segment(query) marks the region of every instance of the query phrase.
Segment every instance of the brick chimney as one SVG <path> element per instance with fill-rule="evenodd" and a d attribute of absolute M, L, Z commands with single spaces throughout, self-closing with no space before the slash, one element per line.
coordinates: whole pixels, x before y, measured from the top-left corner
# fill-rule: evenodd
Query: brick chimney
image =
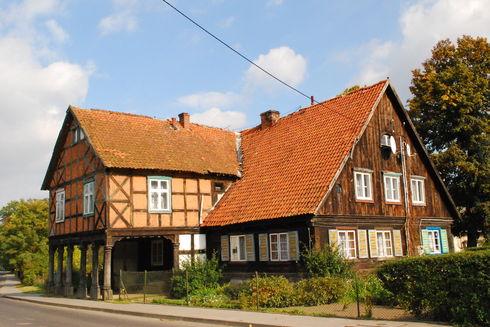
<path fill-rule="evenodd" d="M 280 116 L 280 115 L 279 111 L 273 110 L 269 110 L 260 114 L 261 120 L 261 128 L 263 129 L 269 127 L 273 125 L 279 120 Z"/>
<path fill-rule="evenodd" d="M 179 121 L 179 122 L 183 128 L 188 128 L 190 123 L 190 117 L 189 113 L 183 112 L 178 115 Z"/>

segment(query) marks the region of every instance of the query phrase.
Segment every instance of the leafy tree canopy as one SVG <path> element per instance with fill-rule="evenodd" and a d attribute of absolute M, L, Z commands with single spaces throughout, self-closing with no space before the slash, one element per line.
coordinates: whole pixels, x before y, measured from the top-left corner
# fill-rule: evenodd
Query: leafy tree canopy
<path fill-rule="evenodd" d="M 24 283 L 31 284 L 40 279 L 45 272 L 47 267 L 47 257 L 48 247 L 47 242 L 48 232 L 47 228 L 48 216 L 48 200 L 20 200 L 10 202 L 0 210 L 0 216 L 4 218 L 3 222 L 0 226 L 0 263 L 7 268 L 16 271 L 21 277 Z"/>
<path fill-rule="evenodd" d="M 456 204 L 460 210 L 462 219 L 455 224 L 454 233 L 468 232 L 468 245 L 475 246 L 479 233 L 488 231 L 490 215 L 490 115 L 489 105 L 490 101 L 490 46 L 486 38 L 463 36 L 454 44 L 449 40 L 442 40 L 433 48 L 431 57 L 422 64 L 423 68 L 414 70 L 410 89 L 413 95 L 409 102 L 410 114 L 416 127 L 441 174 Z"/>

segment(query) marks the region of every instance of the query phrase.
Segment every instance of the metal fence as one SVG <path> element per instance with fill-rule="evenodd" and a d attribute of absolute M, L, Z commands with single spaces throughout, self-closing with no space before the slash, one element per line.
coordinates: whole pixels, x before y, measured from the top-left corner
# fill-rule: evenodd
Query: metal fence
<path fill-rule="evenodd" d="M 131 294 L 142 295 L 145 303 L 147 295 L 168 295 L 170 288 L 170 282 L 173 271 L 127 271 L 119 270 L 119 280 L 120 298 L 127 298 Z"/>

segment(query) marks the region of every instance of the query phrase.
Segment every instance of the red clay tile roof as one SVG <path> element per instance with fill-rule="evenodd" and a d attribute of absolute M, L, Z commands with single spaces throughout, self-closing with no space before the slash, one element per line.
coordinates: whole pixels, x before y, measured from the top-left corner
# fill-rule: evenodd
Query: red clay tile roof
<path fill-rule="evenodd" d="M 189 172 L 204 174 L 211 173 L 231 175 L 237 176 L 239 167 L 236 152 L 236 136 L 234 132 L 222 129 L 202 126 L 197 124 L 191 124 L 186 128 L 182 128 L 178 121 L 174 126 L 170 120 L 164 120 L 138 115 L 94 109 L 82 109 L 71 106 L 68 110 L 71 110 L 83 129 L 95 150 L 105 166 L 115 168 L 150 169 Z"/>
<path fill-rule="evenodd" d="M 273 126 L 263 129 L 259 126 L 242 132 L 243 177 L 232 185 L 215 208 L 205 219 L 204 226 L 218 226 L 314 213 L 328 190 L 336 174 L 368 120 L 369 116 L 388 84 L 387 80 L 359 90 L 295 112 L 278 120 Z"/>

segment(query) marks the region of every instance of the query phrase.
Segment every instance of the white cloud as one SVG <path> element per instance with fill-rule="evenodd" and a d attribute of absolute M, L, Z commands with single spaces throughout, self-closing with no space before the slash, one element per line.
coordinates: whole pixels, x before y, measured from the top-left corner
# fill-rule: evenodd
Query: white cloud
<path fill-rule="evenodd" d="M 361 70 L 355 81 L 361 84 L 368 84 L 390 76 L 399 90 L 403 100 L 409 97 L 408 87 L 411 79 L 411 70 L 420 66 L 422 62 L 430 56 L 431 49 L 438 40 L 449 38 L 453 41 L 464 34 L 476 36 L 490 36 L 490 1 L 486 0 L 420 0 L 406 8 L 399 19 L 402 38 L 399 42 L 392 42 L 372 41 L 361 48 L 371 50 L 358 55 L 361 63 Z"/>
<path fill-rule="evenodd" d="M 0 87 L 0 152 L 2 156 L 0 163 L 0 177 L 2 184 L 0 191 L 0 206 L 11 200 L 21 198 L 47 196 L 39 190 L 64 114 L 68 104 L 83 101 L 87 93 L 90 73 L 93 67 L 85 67 L 61 59 L 47 60 L 42 51 L 54 51 L 38 40 L 47 40 L 47 44 L 59 37 L 51 33 L 42 35 L 36 24 L 41 17 L 56 15 L 60 8 L 60 2 L 39 0 L 41 1 L 25 1 L 1 12 L 13 19 L 2 21 L 2 28 L 0 32 Z M 14 11 L 18 17 L 16 21 L 11 15 Z"/>
<path fill-rule="evenodd" d="M 268 6 L 279 6 L 283 4 L 284 2 L 284 0 L 269 0 L 267 3 Z"/>
<path fill-rule="evenodd" d="M 205 125 L 218 127 L 225 128 L 233 130 L 238 130 L 242 128 L 246 125 L 246 116 L 244 113 L 236 111 L 223 111 L 220 109 L 215 107 L 203 112 L 191 114 L 191 121 L 197 123 Z"/>
<path fill-rule="evenodd" d="M 138 21 L 136 16 L 136 12 L 139 4 L 139 0 L 113 0 L 114 12 L 111 14 L 102 18 L 98 24 L 99 33 L 102 35 L 108 35 L 114 33 L 123 31 L 130 32 L 136 29 L 138 25 Z"/>
<path fill-rule="evenodd" d="M 230 16 L 222 20 L 218 23 L 218 26 L 224 29 L 231 27 L 235 21 L 235 17 L 234 16 Z"/>
<path fill-rule="evenodd" d="M 55 20 L 51 19 L 45 23 L 45 24 L 52 36 L 57 42 L 62 43 L 66 41 L 69 37 L 67 33 Z"/>
<path fill-rule="evenodd" d="M 213 107 L 222 107 L 227 108 L 237 103 L 241 100 L 241 96 L 233 92 L 200 92 L 184 96 L 177 99 L 177 102 L 182 105 L 192 108 L 203 109 L 207 109 Z"/>
<path fill-rule="evenodd" d="M 253 62 L 276 76 L 280 79 L 293 86 L 297 86 L 305 79 L 307 64 L 306 59 L 300 54 L 296 54 L 294 50 L 286 46 L 271 49 L 267 54 L 262 54 Z M 279 86 L 277 81 L 274 80 L 269 76 L 255 66 L 251 65 L 246 72 L 245 77 L 247 87 L 253 87 L 251 88 L 261 87 L 269 91 Z"/>

